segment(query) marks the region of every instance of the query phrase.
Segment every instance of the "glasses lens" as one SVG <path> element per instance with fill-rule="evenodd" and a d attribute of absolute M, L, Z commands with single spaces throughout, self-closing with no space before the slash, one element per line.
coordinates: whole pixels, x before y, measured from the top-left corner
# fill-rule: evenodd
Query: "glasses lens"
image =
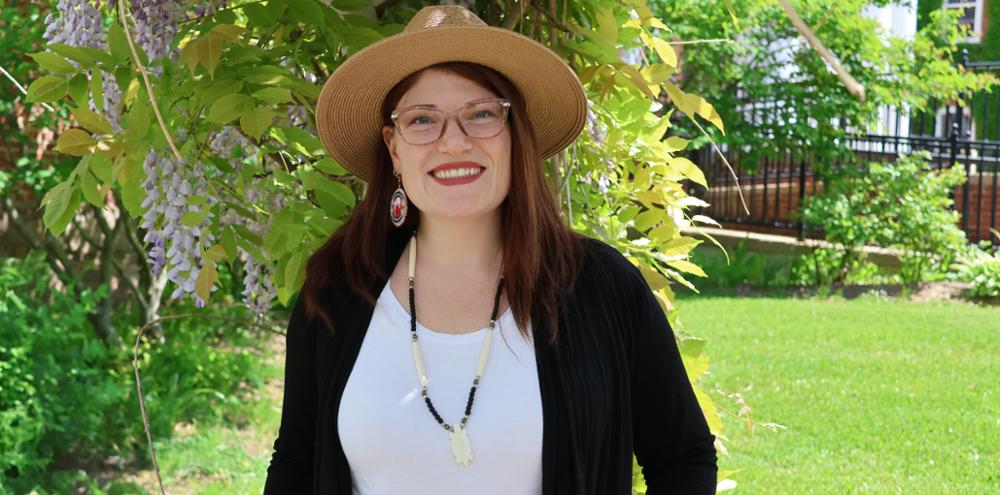
<path fill-rule="evenodd" d="M 412 144 L 423 144 L 428 143 L 437 139 L 441 131 L 444 116 L 441 111 L 430 109 L 410 109 L 402 112 L 398 115 L 397 124 L 406 140 Z"/>
<path fill-rule="evenodd" d="M 406 141 L 412 144 L 426 144 L 439 139 L 447 115 L 442 111 L 433 109 L 417 108 L 405 110 L 397 116 L 397 124 Z M 479 138 L 488 138 L 498 135 L 502 130 L 505 122 L 506 110 L 500 102 L 494 101 L 476 102 L 464 108 L 458 114 L 462 126 L 470 137 Z"/>
<path fill-rule="evenodd" d="M 504 124 L 504 120 L 503 107 L 499 102 L 489 101 L 474 104 L 462 110 L 460 117 L 462 125 L 471 137 L 482 138 L 492 137 L 500 133 Z"/>

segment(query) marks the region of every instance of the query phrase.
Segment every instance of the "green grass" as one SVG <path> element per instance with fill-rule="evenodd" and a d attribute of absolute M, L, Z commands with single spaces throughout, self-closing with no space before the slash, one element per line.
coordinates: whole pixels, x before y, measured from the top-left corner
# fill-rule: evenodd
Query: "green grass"
<path fill-rule="evenodd" d="M 247 404 L 246 417 L 240 420 L 238 425 L 214 424 L 201 425 L 196 424 L 182 430 L 169 439 L 154 442 L 164 484 L 168 492 L 208 494 L 262 493 L 266 477 L 266 470 L 271 458 L 271 447 L 280 422 L 281 395 L 269 396 L 266 387 L 257 399 Z M 282 368 L 271 366 L 267 378 L 283 377 Z"/>
<path fill-rule="evenodd" d="M 728 456 L 720 456 L 720 469 L 743 469 L 732 477 L 739 483 L 734 493 L 761 494 L 824 494 L 885 493 L 926 494 L 1000 493 L 1000 309 L 956 303 L 909 303 L 870 297 L 851 300 L 836 297 L 825 299 L 740 298 L 690 294 L 679 297 L 683 326 L 697 336 L 710 339 L 706 349 L 713 363 L 704 384 L 720 405 L 734 414 L 740 407 L 734 399 L 723 397 L 718 390 L 739 393 L 749 406 L 755 426 L 751 434 L 744 421 L 725 416 Z M 777 423 L 785 428 L 766 429 L 760 423 Z"/>
<path fill-rule="evenodd" d="M 953 303 L 907 303 L 869 297 L 851 300 L 839 298 L 802 300 L 775 297 L 749 298 L 679 293 L 682 324 L 695 335 L 709 339 L 706 351 L 712 358 L 710 373 L 703 384 L 720 406 L 735 414 L 741 404 L 720 392 L 739 393 L 752 410 L 753 434 L 739 418 L 725 415 L 728 455 L 720 456 L 720 470 L 741 470 L 730 477 L 739 483 L 733 494 L 931 494 L 1000 493 L 1000 309 Z M 260 401 L 249 403 L 241 426 L 195 425 L 155 444 L 168 493 L 261 493 L 280 416 L 280 394 L 264 389 Z M 117 490 L 92 489 L 92 493 L 158 493 L 151 470 L 116 481 Z M 282 376 L 280 358 L 270 369 L 271 378 Z M 131 482 L 147 488 L 143 492 L 126 489 Z M 771 430 L 766 423 L 782 425 Z"/>

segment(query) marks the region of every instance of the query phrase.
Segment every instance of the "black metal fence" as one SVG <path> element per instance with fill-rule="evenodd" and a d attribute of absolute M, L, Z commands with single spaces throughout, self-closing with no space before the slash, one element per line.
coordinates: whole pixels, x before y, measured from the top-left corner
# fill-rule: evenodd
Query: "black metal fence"
<path fill-rule="evenodd" d="M 952 192 L 955 207 L 961 215 L 961 227 L 971 242 L 985 240 L 997 246 L 998 241 L 990 232 L 991 228 L 1000 230 L 1000 102 L 1000 88 L 964 96 L 963 101 L 931 102 L 926 111 L 914 111 L 904 108 L 882 108 L 879 120 L 866 129 L 846 129 L 842 149 L 848 150 L 845 156 L 833 161 L 834 166 L 846 163 L 893 162 L 901 155 L 924 149 L 930 153 L 934 169 L 949 167 L 957 163 L 964 167 L 967 180 Z M 711 204 L 698 212 L 711 216 L 726 227 L 797 235 L 800 240 L 806 237 L 822 238 L 822 230 L 798 221 L 793 214 L 802 204 L 805 197 L 815 195 L 822 186 L 822 180 L 815 171 L 808 151 L 790 149 L 765 156 L 722 148 L 733 169 L 731 173 L 712 148 L 707 147 L 697 151 L 693 158 L 703 169 L 710 187 L 708 192 L 698 186 L 691 192 Z M 966 69 L 993 73 L 1000 77 L 1000 61 L 990 62 L 965 62 Z M 739 198 L 734 171 L 750 213 L 746 213 Z"/>

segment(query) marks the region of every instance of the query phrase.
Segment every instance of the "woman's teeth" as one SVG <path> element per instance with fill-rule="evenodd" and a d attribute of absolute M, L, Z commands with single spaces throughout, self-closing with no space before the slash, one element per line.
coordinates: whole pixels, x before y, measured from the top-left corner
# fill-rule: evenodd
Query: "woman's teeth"
<path fill-rule="evenodd" d="M 481 168 L 462 168 L 458 169 L 447 169 L 434 172 L 434 177 L 441 179 L 450 179 L 466 177 L 476 175 L 481 172 Z"/>

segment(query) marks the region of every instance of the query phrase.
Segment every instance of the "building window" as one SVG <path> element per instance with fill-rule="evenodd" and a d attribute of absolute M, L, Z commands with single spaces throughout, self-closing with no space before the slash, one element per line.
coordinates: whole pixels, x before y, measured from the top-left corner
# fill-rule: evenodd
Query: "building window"
<path fill-rule="evenodd" d="M 943 7 L 946 9 L 958 10 L 960 12 L 959 23 L 968 27 L 971 32 L 971 37 L 966 41 L 969 43 L 980 43 L 982 37 L 983 27 L 984 0 L 944 0 Z"/>

